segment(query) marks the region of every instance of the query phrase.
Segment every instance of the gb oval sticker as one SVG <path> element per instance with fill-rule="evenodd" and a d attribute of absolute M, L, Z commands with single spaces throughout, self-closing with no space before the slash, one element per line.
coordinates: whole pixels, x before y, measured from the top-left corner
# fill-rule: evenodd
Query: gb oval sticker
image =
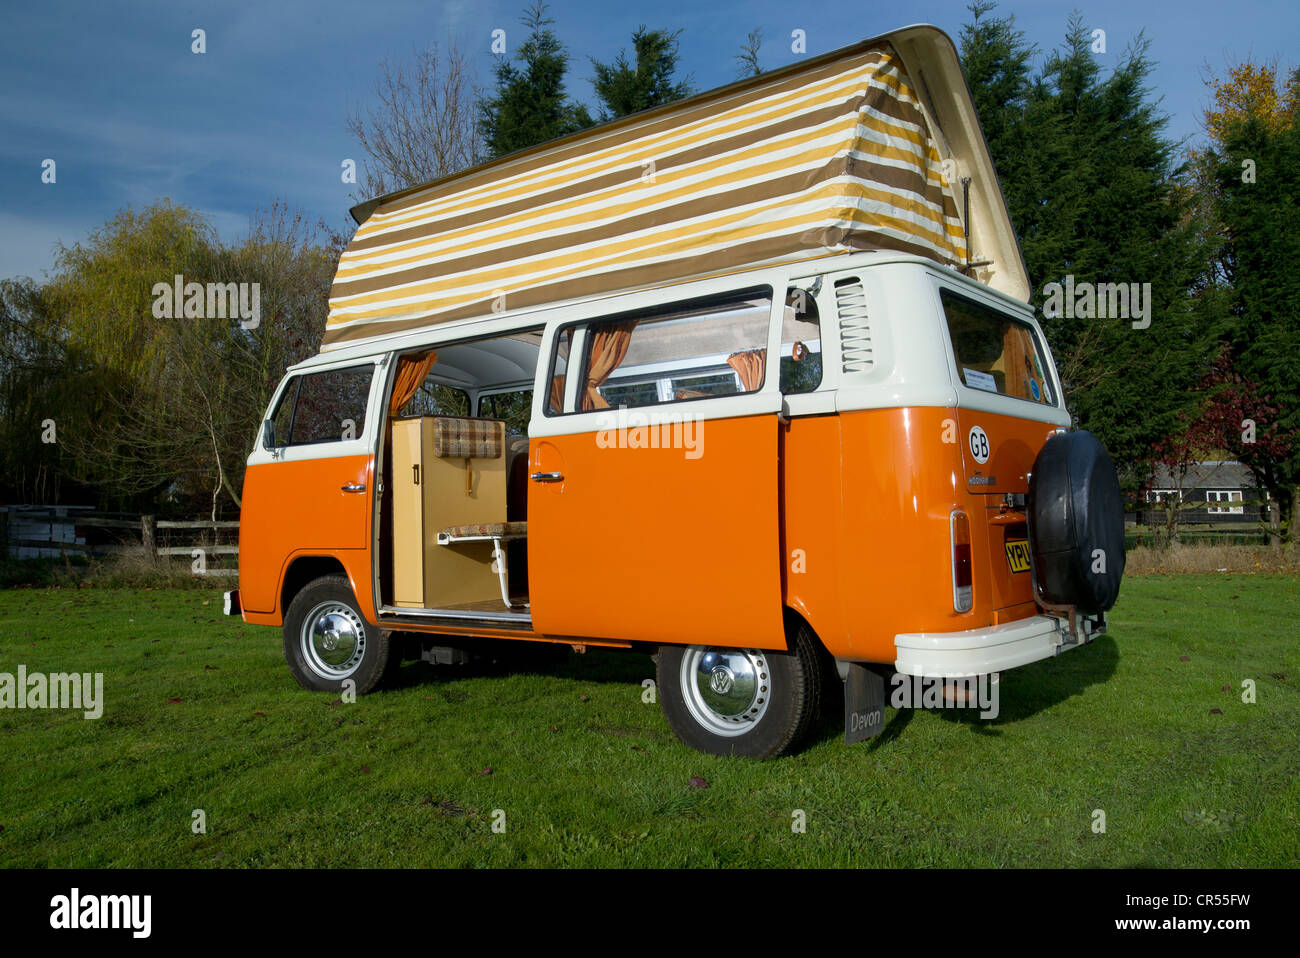
<path fill-rule="evenodd" d="M 975 461 L 981 464 L 988 462 L 990 452 L 990 444 L 987 435 L 981 427 L 975 426 L 970 429 L 968 437 L 968 447 Z"/>

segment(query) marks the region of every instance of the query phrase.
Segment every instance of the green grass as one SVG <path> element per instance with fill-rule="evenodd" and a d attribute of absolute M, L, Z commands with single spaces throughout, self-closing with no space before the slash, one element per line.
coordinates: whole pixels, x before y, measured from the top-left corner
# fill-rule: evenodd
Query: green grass
<path fill-rule="evenodd" d="M 707 757 L 678 744 L 655 705 L 643 704 L 641 680 L 654 674 L 647 655 L 593 651 L 540 674 L 406 665 L 400 688 L 348 703 L 298 689 L 281 658 L 279 631 L 223 618 L 215 591 L 23 590 L 0 592 L 0 670 L 104 672 L 106 707 L 98 722 L 60 711 L 0 710 L 0 864 L 11 866 L 120 867 L 149 866 L 970 866 L 1203 867 L 1296 866 L 1300 854 L 1300 578 L 1261 576 L 1148 576 L 1127 580 L 1108 635 L 1080 650 L 1002 675 L 1000 718 L 982 723 L 969 712 L 886 712 L 887 732 L 874 742 L 845 747 L 833 712 L 799 755 L 763 763 Z M 1241 681 L 1256 681 L 1257 703 L 1241 702 Z M 195 808 L 206 811 L 207 834 L 190 830 Z M 1091 830 L 1095 808 L 1106 812 L 1106 833 Z M 806 833 L 790 829 L 796 808 L 806 814 Z M 505 811 L 505 833 L 491 830 L 496 808 Z"/>

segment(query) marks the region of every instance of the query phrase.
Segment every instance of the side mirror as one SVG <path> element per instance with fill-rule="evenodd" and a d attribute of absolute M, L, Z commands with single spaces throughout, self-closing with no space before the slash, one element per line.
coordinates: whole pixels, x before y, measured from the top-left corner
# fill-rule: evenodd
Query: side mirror
<path fill-rule="evenodd" d="M 275 435 L 275 429 L 273 421 L 268 419 L 263 421 L 262 428 L 262 444 L 265 449 L 272 450 L 276 448 Z"/>

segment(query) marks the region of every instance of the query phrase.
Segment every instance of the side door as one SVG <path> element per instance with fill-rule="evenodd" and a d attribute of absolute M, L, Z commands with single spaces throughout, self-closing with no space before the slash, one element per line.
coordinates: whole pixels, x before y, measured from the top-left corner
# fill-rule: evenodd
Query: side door
<path fill-rule="evenodd" d="M 279 582 L 286 563 L 297 552 L 328 554 L 343 550 L 364 550 L 369 542 L 374 465 L 372 435 L 377 425 L 375 392 L 382 386 L 375 361 L 365 361 L 294 374 L 283 383 L 248 461 L 243 488 L 240 528 L 240 601 L 249 612 L 276 612 Z"/>
<path fill-rule="evenodd" d="M 781 302 L 774 304 L 770 286 L 639 308 L 549 327 L 543 340 L 530 429 L 528 516 L 529 589 L 533 627 L 543 634 L 734 647 L 784 648 L 781 596 L 778 436 L 781 401 L 776 362 L 765 362 L 779 347 Z"/>

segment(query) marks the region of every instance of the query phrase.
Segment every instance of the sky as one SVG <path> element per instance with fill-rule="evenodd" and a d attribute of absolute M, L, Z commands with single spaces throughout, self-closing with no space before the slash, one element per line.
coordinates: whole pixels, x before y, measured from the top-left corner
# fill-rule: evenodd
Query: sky
<path fill-rule="evenodd" d="M 347 229 L 356 186 L 341 182 L 342 161 L 364 158 L 347 130 L 347 115 L 373 106 L 380 61 L 406 62 L 425 44 L 457 42 L 467 51 L 481 85 L 492 83 L 492 31 L 504 29 L 509 50 L 528 32 L 518 22 L 529 0 L 261 0 L 219 3 L 131 0 L 0 0 L 0 278 L 24 275 L 41 280 L 54 266 L 56 244 L 74 245 L 126 207 L 141 208 L 163 198 L 200 210 L 228 243 L 247 233 L 251 215 L 278 200 L 336 229 Z M 809 56 L 914 23 L 933 23 L 956 38 L 970 18 L 966 0 L 918 0 L 898 5 L 831 0 L 657 1 L 551 0 L 548 13 L 573 59 L 567 83 L 571 95 L 592 105 L 590 58 L 611 61 L 639 26 L 680 30 L 681 67 L 698 91 L 736 79 L 736 55 L 749 30 L 763 30 L 760 64 L 771 69 L 792 62 L 791 31 L 803 29 Z M 1204 138 L 1201 121 L 1208 99 L 1204 78 L 1246 58 L 1294 66 L 1300 31 L 1300 5 L 1291 0 L 1192 0 L 1057 2 L 1002 0 L 995 13 L 1010 14 L 1042 55 L 1061 44 L 1071 11 L 1077 9 L 1088 28 L 1105 30 L 1107 51 L 1098 58 L 1109 69 L 1143 30 L 1156 68 L 1150 80 L 1174 138 L 1194 144 Z M 192 53 L 192 31 L 205 30 L 206 53 Z M 54 159 L 54 183 L 41 182 L 46 159 Z"/>

